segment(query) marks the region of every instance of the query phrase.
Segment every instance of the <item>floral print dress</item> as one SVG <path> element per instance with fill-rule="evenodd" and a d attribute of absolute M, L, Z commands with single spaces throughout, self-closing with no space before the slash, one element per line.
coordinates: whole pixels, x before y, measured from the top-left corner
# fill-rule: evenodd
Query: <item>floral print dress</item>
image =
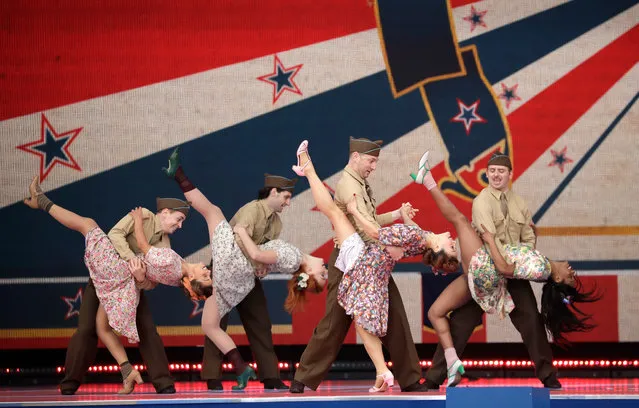
<path fill-rule="evenodd" d="M 212 258 L 212 269 L 213 283 L 220 319 L 224 316 L 233 308 L 242 301 L 255 286 L 255 272 L 254 267 L 245 256 L 236 242 L 232 228 L 227 221 L 222 221 L 216 228 L 211 240 Z M 277 260 L 275 264 L 266 265 L 268 273 L 284 273 L 291 274 L 299 269 L 302 259 L 302 254 L 299 249 L 284 241 L 277 239 L 257 246 L 263 250 L 270 250 L 277 253 Z"/>
<path fill-rule="evenodd" d="M 110 326 L 117 332 L 124 336 L 132 343 L 139 342 L 139 337 L 136 324 L 136 312 L 140 297 L 140 290 L 136 287 L 134 278 L 130 273 L 127 262 L 121 258 L 109 238 L 101 229 L 96 227 L 87 233 L 85 240 L 85 247 L 84 260 L 95 287 L 97 296 L 107 315 Z M 158 248 L 152 247 L 145 256 L 139 255 L 147 266 L 146 278 L 152 281 L 171 286 L 179 286 L 182 275 L 181 266 L 182 258 L 170 248 Z"/>
<path fill-rule="evenodd" d="M 485 247 L 481 247 L 472 257 L 468 270 L 468 280 L 469 288 L 473 298 L 485 312 L 493 314 L 498 313 L 502 319 L 514 309 L 515 305 L 507 289 L 507 278 L 497 271 L 490 255 Z M 505 253 L 504 259 L 509 263 L 515 265 L 513 278 L 535 281 L 544 281 L 548 279 L 551 269 L 549 260 L 538 251 L 526 245 L 521 244 L 513 245 L 504 245 Z"/>
<path fill-rule="evenodd" d="M 426 232 L 415 226 L 409 226 L 402 224 L 395 224 L 380 229 L 378 242 L 367 243 L 350 270 L 345 271 L 338 289 L 338 304 L 345 309 L 346 314 L 353 316 L 355 323 L 371 334 L 380 337 L 385 336 L 387 332 L 389 303 L 388 288 L 389 279 L 396 262 L 384 248 L 384 246 L 395 246 L 403 248 L 405 257 L 415 256 L 424 252 L 426 248 Z"/>

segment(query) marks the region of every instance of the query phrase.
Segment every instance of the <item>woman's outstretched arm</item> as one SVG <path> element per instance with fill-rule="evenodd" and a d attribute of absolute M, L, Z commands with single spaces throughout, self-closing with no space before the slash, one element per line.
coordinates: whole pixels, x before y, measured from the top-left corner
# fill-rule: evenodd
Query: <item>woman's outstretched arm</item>
<path fill-rule="evenodd" d="M 273 264 L 277 262 L 277 254 L 275 251 L 265 250 L 261 250 L 253 241 L 247 232 L 246 228 L 240 225 L 236 225 L 233 230 L 239 237 L 250 258 L 255 261 L 264 264 Z"/>

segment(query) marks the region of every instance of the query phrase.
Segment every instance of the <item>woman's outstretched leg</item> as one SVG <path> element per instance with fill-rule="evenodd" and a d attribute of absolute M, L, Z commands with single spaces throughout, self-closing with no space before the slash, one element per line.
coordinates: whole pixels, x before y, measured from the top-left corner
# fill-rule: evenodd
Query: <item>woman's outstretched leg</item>
<path fill-rule="evenodd" d="M 128 394 L 132 392 L 136 383 L 139 384 L 143 382 L 140 373 L 132 367 L 129 361 L 124 347 L 120 341 L 118 336 L 114 333 L 108 322 L 108 317 L 104 308 L 100 304 L 96 317 L 96 330 L 99 338 L 107 348 L 116 361 L 119 366 L 123 380 L 123 388 L 117 393 L 122 394 Z"/>
<path fill-rule="evenodd" d="M 459 239 L 463 270 L 466 274 L 468 266 L 472 257 L 483 244 L 482 240 L 477 234 L 468 220 L 457 208 L 440 189 L 435 181 L 429 169 L 427 159 L 428 151 L 422 157 L 417 175 L 411 175 L 416 182 L 425 186 L 429 191 L 438 208 L 447 221 L 452 223 L 457 233 Z"/>
<path fill-rule="evenodd" d="M 190 203 L 193 208 L 204 217 L 207 223 L 210 235 L 211 237 L 215 229 L 220 222 L 226 220 L 220 208 L 209 201 L 203 193 L 193 185 L 184 172 L 180 164 L 179 151 L 179 147 L 172 152 L 169 158 L 169 168 L 163 168 L 164 173 L 169 177 L 173 178 L 177 182 L 185 197 Z"/>
<path fill-rule="evenodd" d="M 244 361 L 235 344 L 225 330 L 221 329 L 220 324 L 221 317 L 220 317 L 214 293 L 205 303 L 202 315 L 201 325 L 205 334 L 217 347 L 233 365 L 237 378 L 237 385 L 232 389 L 245 389 L 249 379 L 258 379 L 253 369 Z"/>
<path fill-rule="evenodd" d="M 352 225 L 344 213 L 335 204 L 327 188 L 322 182 L 316 172 L 307 150 L 308 142 L 304 141 L 298 148 L 297 154 L 298 156 L 298 165 L 292 168 L 298 175 L 307 177 L 314 200 L 318 208 L 329 220 L 334 228 L 338 244 L 340 244 L 351 235 L 356 232 Z"/>
<path fill-rule="evenodd" d="M 98 226 L 96 222 L 92 219 L 81 216 L 54 204 L 47 197 L 43 192 L 38 181 L 38 176 L 35 176 L 29 187 L 30 197 L 24 200 L 23 203 L 33 209 L 41 209 L 49 214 L 60 223 L 64 226 L 85 235 L 92 229 Z"/>

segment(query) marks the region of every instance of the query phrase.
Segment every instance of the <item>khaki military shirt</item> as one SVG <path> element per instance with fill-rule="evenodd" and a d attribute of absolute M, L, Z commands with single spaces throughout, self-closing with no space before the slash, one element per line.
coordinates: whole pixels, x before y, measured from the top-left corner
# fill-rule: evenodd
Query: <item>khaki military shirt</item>
<path fill-rule="evenodd" d="M 483 224 L 488 231 L 495 234 L 495 241 L 503 257 L 505 254 L 503 246 L 507 244 L 525 244 L 535 248 L 536 237 L 531 226 L 532 220 L 532 215 L 525 201 L 518 195 L 511 190 L 509 190 L 503 193 L 489 186 L 482 190 L 478 196 L 473 200 L 472 211 L 472 221 L 473 225 L 477 230 Z M 505 217 L 501 207 L 501 194 L 505 194 L 507 202 L 508 213 Z"/>
<path fill-rule="evenodd" d="M 136 241 L 134 231 L 134 221 L 131 215 L 127 214 L 109 231 L 108 236 L 122 259 L 128 261 L 134 257 L 136 253 L 141 253 Z M 156 214 L 147 209 L 143 208 L 143 224 L 144 234 L 151 246 L 162 248 L 170 248 L 170 240 L 167 234 L 162 232 L 160 220 Z"/>
<path fill-rule="evenodd" d="M 229 222 L 232 227 L 239 224 L 245 226 L 248 233 L 254 243 L 259 245 L 278 238 L 282 230 L 282 222 L 278 214 L 273 211 L 266 203 L 264 199 L 249 202 L 239 209 Z M 256 265 L 249 256 L 240 239 L 236 234 L 235 236 L 236 242 L 248 259 L 255 265 Z"/>
<path fill-rule="evenodd" d="M 357 232 L 366 243 L 376 241 L 364 233 L 363 229 L 357 222 L 352 215 L 347 212 L 346 205 L 355 194 L 359 211 L 365 218 L 378 227 L 391 223 L 393 220 L 392 212 L 388 212 L 380 215 L 376 214 L 376 202 L 370 193 L 370 186 L 367 192 L 368 182 L 363 179 L 352 169 L 348 166 L 346 166 L 336 187 L 334 199 L 335 203 L 347 216 L 352 225 L 354 226 Z"/>

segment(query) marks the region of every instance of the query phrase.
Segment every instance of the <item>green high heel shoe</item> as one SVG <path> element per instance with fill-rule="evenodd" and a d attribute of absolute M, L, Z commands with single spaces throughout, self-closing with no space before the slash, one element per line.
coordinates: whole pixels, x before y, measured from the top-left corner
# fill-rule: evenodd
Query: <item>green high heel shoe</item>
<path fill-rule="evenodd" d="M 168 168 L 163 167 L 162 170 L 165 174 L 168 177 L 172 178 L 174 177 L 177 170 L 180 165 L 179 151 L 179 147 L 176 147 L 169 157 L 168 162 L 169 163 Z"/>
<path fill-rule="evenodd" d="M 249 366 L 247 366 L 242 373 L 238 376 L 237 377 L 237 385 L 232 386 L 232 390 L 243 390 L 247 386 L 249 379 L 257 380 L 257 377 L 255 371 Z"/>

